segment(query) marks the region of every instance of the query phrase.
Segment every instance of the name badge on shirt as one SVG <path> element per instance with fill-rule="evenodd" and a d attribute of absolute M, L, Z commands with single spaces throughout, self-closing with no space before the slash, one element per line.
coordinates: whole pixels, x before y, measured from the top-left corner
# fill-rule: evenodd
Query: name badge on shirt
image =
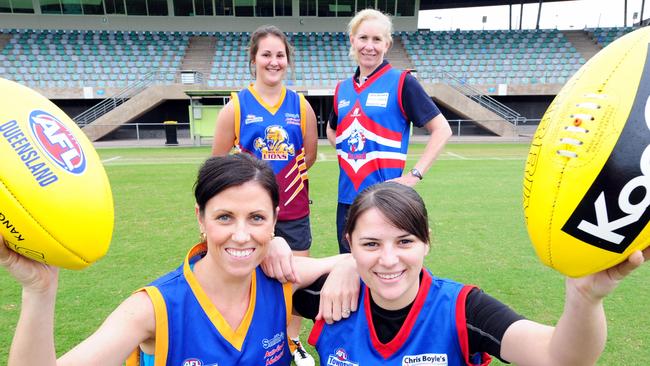
<path fill-rule="evenodd" d="M 368 96 L 366 103 L 366 106 L 381 107 L 385 108 L 387 105 L 389 94 L 390 93 L 369 93 Z"/>
<path fill-rule="evenodd" d="M 408 355 L 403 357 L 402 362 L 402 366 L 448 366 L 448 359 L 447 354 L 441 353 L 443 354 L 427 353 L 428 354 Z"/>

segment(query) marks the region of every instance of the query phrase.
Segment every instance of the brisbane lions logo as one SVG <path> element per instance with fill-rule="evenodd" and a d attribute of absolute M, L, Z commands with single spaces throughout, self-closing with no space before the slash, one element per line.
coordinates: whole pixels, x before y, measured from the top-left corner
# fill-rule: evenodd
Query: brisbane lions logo
<path fill-rule="evenodd" d="M 294 145 L 289 142 L 289 136 L 286 130 L 280 126 L 276 125 L 271 125 L 266 128 L 264 133 L 265 137 L 264 138 L 260 137 L 256 138 L 254 144 L 256 150 L 261 152 L 262 158 L 264 160 L 288 160 L 289 156 L 295 155 L 295 150 Z"/>

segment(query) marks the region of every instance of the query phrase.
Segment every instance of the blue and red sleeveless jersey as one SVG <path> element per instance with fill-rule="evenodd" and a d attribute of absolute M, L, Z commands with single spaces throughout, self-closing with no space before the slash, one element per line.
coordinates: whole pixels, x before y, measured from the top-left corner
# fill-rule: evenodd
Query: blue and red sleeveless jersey
<path fill-rule="evenodd" d="M 254 88 L 250 86 L 232 95 L 235 113 L 235 144 L 237 148 L 269 163 L 274 171 L 280 190 L 280 207 L 278 220 L 283 221 L 298 219 L 307 216 L 309 212 L 308 181 L 307 168 L 305 160 L 304 141 L 306 118 L 306 101 L 302 95 L 283 87 L 281 97 L 278 103 L 273 106 L 268 105 L 256 92 Z"/>
<path fill-rule="evenodd" d="M 428 270 L 423 270 L 422 278 L 416 298 L 404 323 L 396 336 L 388 344 L 381 343 L 376 334 L 371 315 L 369 291 L 363 283 L 359 309 L 348 318 L 330 325 L 321 320 L 316 322 L 309 337 L 309 343 L 316 346 L 322 365 L 353 366 L 364 365 L 429 365 L 440 366 L 487 365 L 491 359 L 488 354 L 469 355 L 465 311 L 465 298 L 472 288 L 452 281 L 432 277 Z"/>
<path fill-rule="evenodd" d="M 206 244 L 199 244 L 190 251 L 181 267 L 153 282 L 142 290 L 146 291 L 154 306 L 156 322 L 154 366 L 169 365 L 174 366 L 197 365 L 262 365 L 289 366 L 291 358 L 286 330 L 292 306 L 291 288 L 265 276 L 259 267 L 252 274 L 251 295 L 247 311 L 238 329 L 232 329 L 202 289 L 190 268 L 206 253 Z M 127 362 L 128 366 L 140 364 L 140 351 L 136 349 Z"/>
<path fill-rule="evenodd" d="M 358 193 L 371 185 L 401 176 L 405 165 L 409 140 L 410 124 L 404 112 L 401 101 L 402 87 L 407 73 L 393 68 L 387 63 L 359 87 L 352 78 L 340 82 L 337 86 L 334 99 L 338 120 L 336 131 L 336 147 L 340 169 L 339 180 L 339 194 L 338 199 L 339 203 L 351 204 Z"/>

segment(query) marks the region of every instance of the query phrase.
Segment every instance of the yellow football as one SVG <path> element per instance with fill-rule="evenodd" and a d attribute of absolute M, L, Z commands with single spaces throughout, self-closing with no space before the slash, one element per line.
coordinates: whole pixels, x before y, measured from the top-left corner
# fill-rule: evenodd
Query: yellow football
<path fill-rule="evenodd" d="M 108 179 L 98 155 L 85 135 L 67 115 L 45 97 L 26 87 L 8 80 L 0 79 L 0 212 L 0 232 L 9 248 L 29 258 L 52 265 L 72 269 L 81 269 L 98 260 L 107 252 L 112 236 L 114 215 L 112 195 Z"/>
<path fill-rule="evenodd" d="M 536 252 L 543 263 L 568 276 L 577 277 L 601 271 L 625 260 L 633 251 L 645 248 L 650 242 L 648 222 L 650 217 L 650 61 L 648 56 L 650 41 L 650 26 L 623 36 L 602 50 L 580 68 L 561 90 L 546 111 L 534 136 L 525 168 L 523 194 L 523 203 L 527 229 Z"/>

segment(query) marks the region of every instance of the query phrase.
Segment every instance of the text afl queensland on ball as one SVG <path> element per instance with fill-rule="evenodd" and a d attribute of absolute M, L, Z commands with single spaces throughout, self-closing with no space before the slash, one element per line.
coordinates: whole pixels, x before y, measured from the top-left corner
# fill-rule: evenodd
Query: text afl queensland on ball
<path fill-rule="evenodd" d="M 112 196 L 109 182 L 98 155 L 85 135 L 67 115 L 45 97 L 26 87 L 5 79 L 0 79 L 0 154 L 2 161 L 0 172 L 0 230 L 8 247 L 24 256 L 52 265 L 73 269 L 81 269 L 101 258 L 108 250 L 112 234 L 114 217 Z"/>

